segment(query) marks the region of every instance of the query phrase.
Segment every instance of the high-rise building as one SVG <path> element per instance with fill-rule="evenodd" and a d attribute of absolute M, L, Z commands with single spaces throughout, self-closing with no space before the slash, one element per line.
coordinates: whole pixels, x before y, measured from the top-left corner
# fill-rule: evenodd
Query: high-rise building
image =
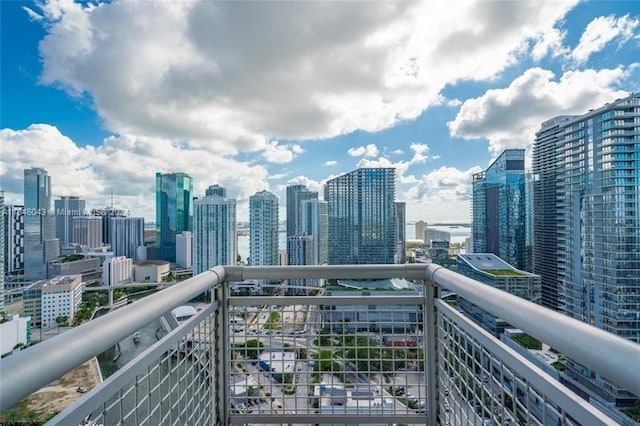
<path fill-rule="evenodd" d="M 293 236 L 297 236 L 304 235 L 302 220 L 302 202 L 306 200 L 318 200 L 318 193 L 316 192 L 309 191 L 305 185 L 291 185 L 286 188 L 286 220 L 287 240 Z M 287 247 L 287 264 L 294 264 L 290 254 Z"/>
<path fill-rule="evenodd" d="M 395 168 L 361 168 L 330 180 L 325 185 L 325 199 L 328 203 L 329 225 L 329 264 L 393 264 L 396 250 L 395 199 Z"/>
<path fill-rule="evenodd" d="M 227 190 L 216 185 L 216 191 L 208 191 L 209 195 L 194 201 L 193 246 L 193 254 L 194 274 L 198 274 L 218 265 L 235 265 L 237 261 L 236 216 L 236 200 L 223 197 Z M 210 190 L 215 187 L 209 187 Z"/>
<path fill-rule="evenodd" d="M 507 149 L 483 172 L 478 173 L 473 176 L 473 222 L 472 226 L 473 246 L 474 253 L 492 253 L 516 268 L 522 270 L 526 269 L 525 226 L 525 196 L 524 149 Z"/>
<path fill-rule="evenodd" d="M 260 266 L 279 265 L 278 248 L 278 226 L 279 224 L 278 199 L 273 193 L 263 190 L 251 196 L 249 202 L 250 226 L 250 250 L 249 261 L 251 266 Z"/>
<path fill-rule="evenodd" d="M 448 231 L 443 231 L 432 228 L 426 227 L 425 232 L 423 237 L 425 246 L 429 248 L 432 247 L 432 242 L 437 241 L 444 241 L 451 242 L 451 235 Z"/>
<path fill-rule="evenodd" d="M 305 185 L 291 185 L 286 187 L 286 223 L 287 237 L 297 235 L 301 235 L 301 216 L 300 212 L 301 206 L 301 202 L 304 200 L 318 199 L 318 192 L 309 191 Z"/>
<path fill-rule="evenodd" d="M 5 205 L 3 218 L 5 235 L 4 238 L 4 268 L 5 274 L 20 274 L 24 272 L 24 210 L 23 206 L 11 205 Z"/>
<path fill-rule="evenodd" d="M 194 243 L 193 239 L 193 235 L 190 231 L 185 231 L 181 234 L 176 236 L 176 264 L 184 268 L 193 268 L 194 264 L 193 253 Z"/>
<path fill-rule="evenodd" d="M 144 245 L 144 217 L 121 217 L 115 216 L 110 219 L 111 222 L 110 227 L 111 234 L 110 238 L 111 249 L 115 256 L 123 256 L 135 260 L 140 260 L 138 257 L 138 248 Z"/>
<path fill-rule="evenodd" d="M 226 189 L 217 184 L 208 187 L 205 192 L 205 196 L 217 196 L 225 198 L 227 193 Z"/>
<path fill-rule="evenodd" d="M 35 167 L 24 170 L 24 233 L 25 253 L 24 270 L 25 278 L 34 280 L 46 278 L 46 265 L 47 261 L 55 258 L 54 254 L 45 251 L 45 241 L 55 240 L 55 222 L 51 207 L 51 182 L 47 171 L 42 168 Z M 54 245 L 48 244 L 47 249 Z"/>
<path fill-rule="evenodd" d="M 59 200 L 54 200 L 55 217 L 56 227 L 56 239 L 57 237 L 62 245 L 73 244 L 73 218 L 79 216 L 85 216 L 85 200 L 84 200 L 77 196 L 61 196 Z"/>
<path fill-rule="evenodd" d="M 562 311 L 564 306 L 564 292 L 559 282 L 558 269 L 559 262 L 557 217 L 559 189 L 557 183 L 560 164 L 556 150 L 556 146 L 564 137 L 564 126 L 574 117 L 568 116 L 559 116 L 543 123 L 540 130 L 536 134 L 536 138 L 533 148 L 532 170 L 534 175 L 533 180 L 533 272 L 541 276 L 542 284 L 542 305 L 551 309 Z"/>
<path fill-rule="evenodd" d="M 396 217 L 395 221 L 396 225 L 396 246 L 395 263 L 405 263 L 406 259 L 406 202 L 395 202 L 395 209 Z"/>
<path fill-rule="evenodd" d="M 91 215 L 100 217 L 102 221 L 102 227 L 103 243 L 106 245 L 112 244 L 111 239 L 112 234 L 111 229 L 111 218 L 122 217 L 126 217 L 127 215 L 126 211 L 122 209 L 118 209 L 111 206 L 100 209 L 91 209 Z"/>
<path fill-rule="evenodd" d="M 301 222 L 301 235 L 313 236 L 313 253 L 314 257 L 313 264 L 319 265 L 328 263 L 328 202 L 316 199 L 308 199 L 302 201 L 300 210 Z"/>
<path fill-rule="evenodd" d="M 287 252 L 289 265 L 314 265 L 314 245 L 313 236 L 309 235 L 295 235 L 287 238 Z M 289 294 L 302 294 L 306 293 L 306 289 L 310 287 L 318 287 L 318 279 L 301 278 L 299 279 L 288 279 Z"/>
<path fill-rule="evenodd" d="M 525 175 L 525 259 L 525 271 L 532 272 L 533 270 L 533 224 L 534 218 L 533 199 L 535 175 L 531 172 L 527 172 Z"/>
<path fill-rule="evenodd" d="M 104 286 L 112 287 L 131 283 L 133 280 L 133 260 L 124 256 L 117 256 L 107 259 L 103 264 L 102 281 Z"/>
<path fill-rule="evenodd" d="M 101 247 L 103 244 L 102 225 L 102 218 L 97 216 L 75 216 L 73 219 L 73 243 L 92 248 Z"/>
<path fill-rule="evenodd" d="M 534 148 L 533 170 L 537 179 L 534 183 L 534 272 L 541 271 L 549 277 L 543 276 L 543 300 L 571 316 L 640 344 L 640 218 L 640 145 L 637 138 L 640 133 L 640 94 L 635 94 L 579 116 L 555 118 L 542 124 L 541 130 L 537 133 Z M 571 361 L 567 365 L 567 372 L 576 381 L 610 403 L 630 404 L 634 397 L 597 374 Z"/>
<path fill-rule="evenodd" d="M 164 174 L 157 172 L 156 177 L 156 243 L 158 258 L 174 263 L 176 259 L 176 235 L 180 234 L 185 231 L 192 231 L 193 209 L 193 180 L 188 174 L 181 172 Z"/>
<path fill-rule="evenodd" d="M 424 239 L 427 226 L 427 223 L 422 220 L 418 220 L 420 221 L 415 222 L 415 239 Z"/>

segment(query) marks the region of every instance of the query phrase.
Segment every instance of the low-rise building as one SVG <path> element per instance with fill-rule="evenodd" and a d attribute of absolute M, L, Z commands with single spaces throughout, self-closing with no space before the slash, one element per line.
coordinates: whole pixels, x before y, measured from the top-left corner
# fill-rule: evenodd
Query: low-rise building
<path fill-rule="evenodd" d="M 82 254 L 71 254 L 69 255 L 61 256 L 54 260 L 48 262 L 47 269 L 47 277 L 65 276 L 74 275 L 81 275 L 81 281 L 89 282 L 100 279 L 102 274 L 102 270 L 99 258 Z"/>
<path fill-rule="evenodd" d="M 537 303 L 541 303 L 541 276 L 517 269 L 491 253 L 475 253 L 473 254 L 458 254 L 457 259 L 457 272 L 491 286 L 527 300 Z M 460 297 L 458 297 L 458 304 L 462 312 L 495 336 L 499 337 L 510 325 L 503 320 Z"/>
<path fill-rule="evenodd" d="M 162 282 L 163 278 L 167 277 L 170 272 L 170 263 L 162 260 L 146 260 L 142 261 L 138 261 L 134 262 L 134 282 Z"/>
<path fill-rule="evenodd" d="M 319 414 L 346 415 L 373 415 L 393 412 L 394 405 L 392 400 L 379 395 L 374 389 L 367 388 L 363 389 L 353 388 L 346 388 L 342 385 L 328 384 L 323 382 L 315 386 L 314 395 L 314 399 L 318 402 Z M 387 425 L 387 423 L 379 423 L 379 425 Z"/>
<path fill-rule="evenodd" d="M 416 333 L 418 324 L 422 322 L 421 311 L 417 305 L 393 303 L 394 297 L 403 296 L 418 296 L 422 294 L 422 287 L 401 279 L 390 279 L 388 280 L 356 281 L 346 280 L 339 280 L 336 286 L 326 288 L 325 295 L 329 297 L 362 296 L 375 296 L 384 301 L 384 304 L 359 304 L 329 305 L 321 307 L 324 323 L 326 327 L 338 332 L 349 333 L 364 332 L 403 333 Z"/>
<path fill-rule="evenodd" d="M 58 317 L 66 317 L 68 322 L 72 322 L 81 303 L 82 299 L 82 280 L 80 275 L 73 275 L 71 276 L 61 276 L 46 280 L 41 280 L 34 283 L 23 290 L 23 305 L 25 314 L 31 317 L 33 325 L 45 328 L 50 328 L 56 325 Z"/>

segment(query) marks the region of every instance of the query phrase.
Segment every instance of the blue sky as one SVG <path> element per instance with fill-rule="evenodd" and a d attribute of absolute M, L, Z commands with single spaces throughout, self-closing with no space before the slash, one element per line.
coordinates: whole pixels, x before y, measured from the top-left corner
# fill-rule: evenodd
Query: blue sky
<path fill-rule="evenodd" d="M 203 195 L 207 185 L 219 183 L 238 201 L 240 221 L 247 218 L 247 197 L 265 188 L 277 194 L 284 205 L 284 186 L 300 182 L 319 192 L 325 180 L 361 166 L 397 167 L 397 200 L 407 202 L 408 221 L 470 221 L 470 178 L 506 148 L 530 148 L 541 122 L 560 114 L 580 114 L 640 89 L 640 2 L 630 1 L 604 2 L 460 1 L 454 9 L 442 2 L 214 2 L 208 1 L 76 3 L 62 0 L 46 2 L 1 2 L 1 185 L 9 203 L 22 203 L 22 169 L 36 165 L 50 170 L 54 195 L 81 195 L 90 207 L 105 206 L 113 190 L 117 205 L 153 221 L 155 172 L 185 171 L 194 177 L 196 195 Z"/>

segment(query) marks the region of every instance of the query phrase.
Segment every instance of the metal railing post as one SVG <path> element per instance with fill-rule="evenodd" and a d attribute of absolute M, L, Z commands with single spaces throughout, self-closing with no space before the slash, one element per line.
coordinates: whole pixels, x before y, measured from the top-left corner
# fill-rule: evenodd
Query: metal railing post
<path fill-rule="evenodd" d="M 229 339 L 228 310 L 229 312 L 228 295 L 228 286 L 226 281 L 211 289 L 212 299 L 217 303 L 214 332 L 215 336 L 214 345 L 215 380 L 214 387 L 215 408 L 216 412 L 214 417 L 217 425 L 222 425 L 229 424 L 229 408 L 226 396 L 229 388 L 228 383 L 229 350 L 228 345 Z"/>
<path fill-rule="evenodd" d="M 427 365 L 426 371 L 427 403 L 427 424 L 433 425 L 437 424 L 438 400 L 438 375 L 437 352 L 437 336 L 438 330 L 434 299 L 437 293 L 437 288 L 431 280 L 423 280 L 424 290 L 424 297 L 425 301 L 424 308 L 425 313 L 423 333 L 425 337 L 424 341 L 426 361 Z"/>

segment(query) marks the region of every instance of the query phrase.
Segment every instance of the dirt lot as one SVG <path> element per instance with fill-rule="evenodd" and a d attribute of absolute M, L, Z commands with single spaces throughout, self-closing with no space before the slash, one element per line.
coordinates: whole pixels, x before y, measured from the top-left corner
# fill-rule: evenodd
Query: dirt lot
<path fill-rule="evenodd" d="M 78 388 L 84 388 L 88 391 L 97 385 L 100 380 L 97 362 L 95 358 L 71 371 L 58 380 L 32 394 L 10 410 L 0 413 L 0 424 L 7 425 L 14 423 L 23 424 L 40 424 L 46 421 L 81 397 L 83 393 L 78 392 Z"/>

